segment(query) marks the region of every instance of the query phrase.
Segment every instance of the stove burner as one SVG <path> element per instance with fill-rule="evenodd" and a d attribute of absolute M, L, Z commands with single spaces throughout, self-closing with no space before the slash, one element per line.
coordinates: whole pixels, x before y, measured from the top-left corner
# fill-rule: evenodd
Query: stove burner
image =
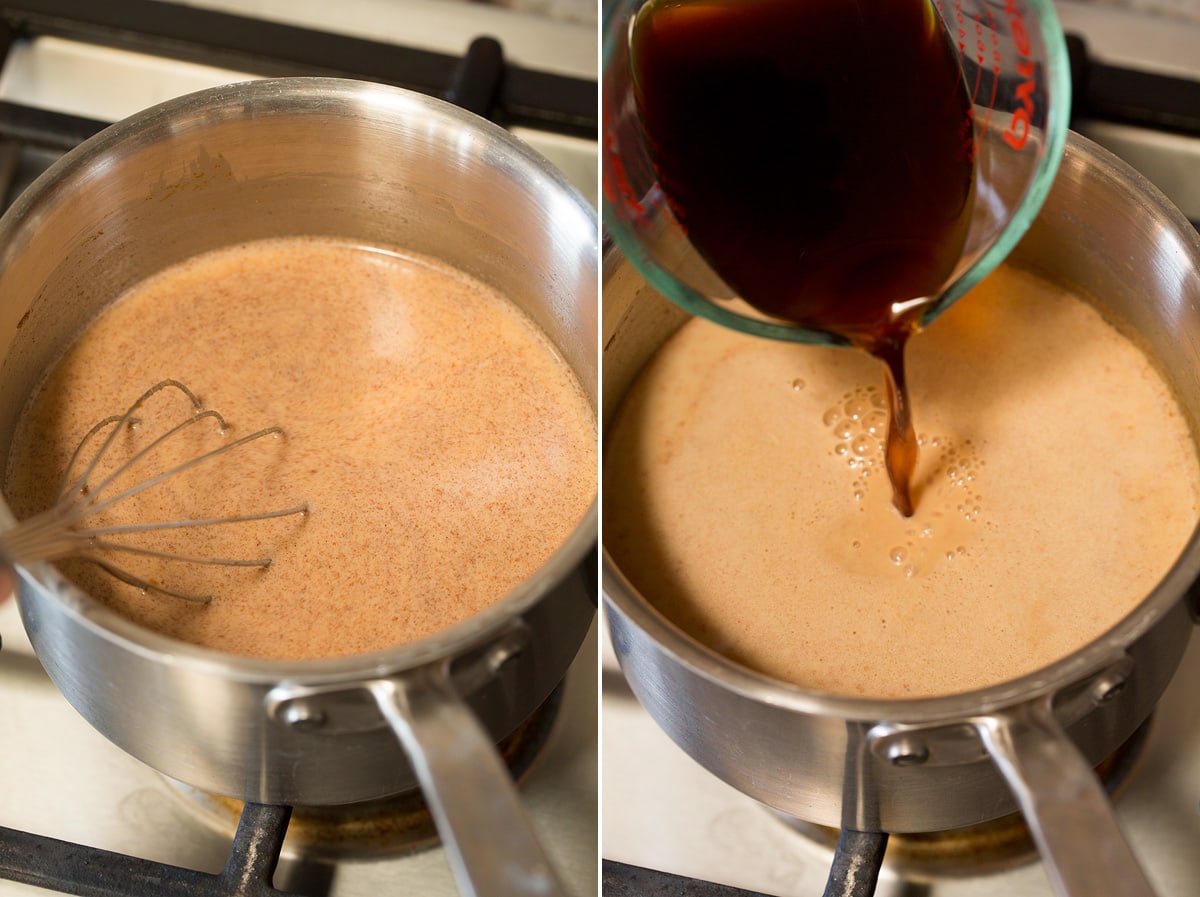
<path fill-rule="evenodd" d="M 319 860 L 360 859 L 401 856 L 428 849 L 440 843 L 432 817 L 421 792 L 415 789 L 392 797 L 342 806 L 293 808 L 283 848 L 283 855 Z M 562 684 L 512 733 L 496 746 L 518 786 L 531 774 L 543 753 L 561 706 L 563 688 Z M 244 802 L 211 793 L 168 779 L 190 808 L 199 810 L 206 822 L 224 833 L 233 833 L 243 813 Z"/>
<path fill-rule="evenodd" d="M 316 811 L 238 802 L 187 789 L 208 812 L 233 838 L 225 868 L 216 874 L 163 863 L 0 826 L 0 878 L 79 897 L 273 897 L 284 894 L 327 893 L 329 868 L 321 861 L 341 857 L 378 857 L 411 853 L 437 844 L 436 832 L 418 792 L 375 803 Z M 497 746 L 518 784 L 530 775 L 543 752 L 562 703 L 562 684 L 518 729 Z M 300 856 L 283 891 L 273 885 L 279 860 L 290 853 Z"/>
<path fill-rule="evenodd" d="M 776 817 L 799 834 L 833 852 L 832 867 L 823 897 L 872 897 L 881 864 L 919 888 L 938 880 L 971 878 L 1007 870 L 1034 861 L 1038 855 L 1028 828 L 1019 812 L 989 822 L 944 832 L 893 835 L 842 831 L 775 813 Z M 607 860 L 603 861 L 603 892 L 617 897 L 648 893 L 702 897 L 760 897 L 749 892 Z M 1125 742 L 1095 768 L 1110 797 L 1115 795 L 1127 780 L 1143 750 L 1151 723 L 1148 719 Z"/>
<path fill-rule="evenodd" d="M 1036 860 L 1039 854 L 1021 812 L 1016 812 L 990 821 L 949 831 L 926 833 L 892 834 L 888 836 L 884 863 L 887 868 L 913 882 L 926 882 L 938 879 L 973 877 L 1008 870 Z M 1147 720 L 1128 739 L 1096 767 L 1096 772 L 1110 797 L 1115 796 L 1128 778 L 1143 750 L 1151 724 Z M 781 821 L 802 835 L 832 850 L 840 837 L 837 829 L 817 825 L 776 813 Z"/>

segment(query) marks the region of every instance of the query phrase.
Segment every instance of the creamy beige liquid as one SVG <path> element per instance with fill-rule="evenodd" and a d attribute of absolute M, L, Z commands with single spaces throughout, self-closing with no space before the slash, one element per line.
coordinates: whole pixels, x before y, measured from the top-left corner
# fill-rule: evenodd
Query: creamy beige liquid
<path fill-rule="evenodd" d="M 912 400 L 920 442 L 915 517 L 904 519 L 893 508 L 881 450 L 886 424 L 878 363 L 860 353 L 759 340 L 701 321 L 691 321 L 667 343 L 642 374 L 606 434 L 604 543 L 628 577 L 664 614 L 697 639 L 751 669 L 830 693 L 888 698 L 948 694 L 994 684 L 1036 670 L 1082 647 L 1130 613 L 1175 561 L 1198 520 L 1200 469 L 1189 429 L 1169 390 L 1143 355 L 1086 304 L 1029 275 L 1002 268 L 909 345 Z"/>
<path fill-rule="evenodd" d="M 155 535 L 142 543 L 195 555 L 274 558 L 267 570 L 215 568 L 116 558 L 152 582 L 215 595 L 209 606 L 197 605 L 120 584 L 87 562 L 62 565 L 85 589 L 136 621 L 176 638 L 239 654 L 279 658 L 308 658 L 356 654 L 417 639 L 478 613 L 538 569 L 578 523 L 596 492 L 595 416 L 572 373 L 541 332 L 507 300 L 467 276 L 427 260 L 317 239 L 289 239 L 248 244 L 192 259 L 143 283 L 105 312 L 70 351 L 28 408 L 12 456 L 6 491 L 18 517 L 50 505 L 68 458 L 86 431 L 102 417 L 123 411 L 144 389 L 167 376 L 184 382 L 231 423 L 227 435 L 211 425 L 196 426 L 168 445 L 179 458 L 274 424 L 286 431 L 195 469 L 114 508 L 120 520 L 165 519 L 251 512 L 308 503 L 309 513 L 277 520 Z M 138 430 L 121 433 L 111 457 L 127 456 L 189 413 L 186 400 L 170 389 L 147 401 Z"/>

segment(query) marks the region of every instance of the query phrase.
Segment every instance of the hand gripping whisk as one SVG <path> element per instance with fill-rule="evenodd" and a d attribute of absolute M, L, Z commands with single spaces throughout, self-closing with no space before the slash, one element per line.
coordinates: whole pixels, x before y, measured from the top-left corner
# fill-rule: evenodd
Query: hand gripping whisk
<path fill-rule="evenodd" d="M 101 512 L 163 482 L 266 437 L 283 433 L 280 427 L 268 427 L 200 453 L 126 486 L 127 473 L 202 421 L 213 421 L 223 434 L 228 426 L 220 413 L 206 408 L 189 388 L 176 380 L 165 379 L 147 390 L 124 413 L 103 419 L 86 433 L 67 464 L 54 506 L 0 533 L 0 562 L 9 566 L 37 561 L 77 558 L 89 561 L 116 579 L 143 590 L 198 603 L 209 603 L 213 596 L 177 590 L 139 576 L 113 563 L 109 555 L 137 555 L 185 564 L 267 568 L 272 562 L 272 557 L 247 558 L 192 556 L 127 544 L 118 539 L 123 535 L 175 529 L 208 527 L 251 522 L 307 513 L 307 504 L 255 513 L 115 524 L 98 523 L 96 519 Z M 176 390 L 189 401 L 192 413 L 122 460 L 111 472 L 97 473 L 120 433 L 141 423 L 136 414 L 148 399 L 163 390 Z M 89 458 L 86 454 L 89 445 L 104 436 L 99 448 Z"/>

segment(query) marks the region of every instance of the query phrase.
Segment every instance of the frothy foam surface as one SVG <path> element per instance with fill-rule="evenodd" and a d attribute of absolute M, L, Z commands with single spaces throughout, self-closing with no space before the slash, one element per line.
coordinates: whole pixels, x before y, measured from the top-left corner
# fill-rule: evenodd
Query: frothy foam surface
<path fill-rule="evenodd" d="M 69 352 L 26 411 L 11 459 L 6 491 L 18 517 L 50 505 L 68 458 L 84 433 L 101 418 L 124 410 L 146 388 L 166 377 L 178 378 L 231 422 L 228 435 L 202 425 L 171 449 L 183 458 L 266 426 L 280 425 L 286 433 L 224 457 L 113 508 L 117 522 L 251 512 L 308 502 L 310 513 L 300 518 L 156 535 L 142 543 L 203 556 L 274 557 L 268 570 L 157 565 L 132 558 L 125 564 L 175 588 L 216 595 L 203 607 L 118 584 L 91 565 L 65 561 L 63 567 L 83 588 L 136 621 L 173 637 L 238 654 L 287 659 L 350 655 L 397 645 L 448 627 L 485 609 L 537 570 L 572 531 L 595 495 L 596 433 L 593 412 L 569 368 L 534 324 L 494 290 L 436 262 L 329 240 L 297 238 L 245 244 L 193 259 L 144 282 L 106 311 Z M 188 413 L 187 402 L 168 389 L 138 412 L 144 423 L 117 441 L 115 457 L 127 456 Z"/>
<path fill-rule="evenodd" d="M 1028 274 L 1002 268 L 909 345 L 909 372 L 921 453 L 914 482 L 915 516 L 905 519 L 894 510 L 881 451 L 886 429 L 880 366 L 864 354 L 755 339 L 700 320 L 688 321 L 643 371 L 606 434 L 604 544 L 645 598 L 693 637 L 742 664 L 774 677 L 830 693 L 887 698 L 949 694 L 999 683 L 1039 669 L 1079 649 L 1127 616 L 1171 567 L 1195 527 L 1200 506 L 1200 468 L 1188 426 L 1167 386 L 1142 353 L 1082 301 Z"/>

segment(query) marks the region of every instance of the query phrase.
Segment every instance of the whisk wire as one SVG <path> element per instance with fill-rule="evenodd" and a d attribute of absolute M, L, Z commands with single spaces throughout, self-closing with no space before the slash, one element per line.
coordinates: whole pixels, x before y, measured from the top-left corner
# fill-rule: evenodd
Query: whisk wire
<path fill-rule="evenodd" d="M 97 550 L 107 550 L 186 563 L 204 565 L 246 567 L 268 567 L 272 562 L 272 557 L 254 558 L 222 558 L 187 555 L 150 549 L 92 536 L 88 539 L 91 547 Z"/>
<path fill-rule="evenodd" d="M 281 432 L 278 427 L 267 428 L 188 461 L 102 501 L 100 499 L 111 485 L 122 477 L 143 458 L 187 427 L 207 418 L 214 418 L 222 432 L 228 428 L 222 416 L 217 411 L 200 411 L 159 436 L 128 459 L 97 485 L 92 486 L 86 481 L 95 470 L 96 464 L 112 445 L 112 438 L 107 438 L 84 472 L 72 483 L 64 483 L 59 493 L 59 499 L 51 511 L 28 521 L 28 535 L 32 536 L 38 525 L 45 531 L 69 527 L 181 472 L 224 452 L 273 432 Z M 101 430 L 106 422 L 117 422 L 116 431 L 136 419 L 126 415 L 107 418 L 88 432 L 68 463 L 68 471 L 75 464 L 83 446 Z M 155 528 L 153 524 L 130 524 L 129 532 Z M 222 521 L 230 518 L 215 518 Z"/>
<path fill-rule="evenodd" d="M 86 515 L 96 514 L 141 492 L 243 445 L 268 435 L 283 433 L 279 427 L 265 428 L 200 455 L 102 500 L 98 500 L 108 486 L 125 474 L 136 461 L 166 440 L 208 413 L 208 411 L 176 426 L 134 456 L 93 489 L 89 490 L 90 501 L 84 504 Z"/>
<path fill-rule="evenodd" d="M 207 594 L 198 594 L 179 591 L 158 583 L 153 583 L 143 578 L 139 577 L 100 558 L 81 554 L 80 558 L 91 562 L 114 578 L 138 589 L 143 592 L 151 592 L 183 600 L 192 603 L 206 605 L 211 603 L 214 597 L 211 593 Z"/>
<path fill-rule="evenodd" d="M 0 534 L 0 562 L 9 564 L 76 557 L 94 564 L 114 578 L 145 592 L 153 592 L 197 603 L 209 603 L 213 596 L 176 590 L 117 566 L 96 552 L 122 553 L 186 564 L 266 568 L 273 562 L 271 557 L 244 558 L 196 556 L 127 544 L 107 537 L 174 529 L 211 527 L 308 514 L 308 504 L 251 513 L 94 526 L 83 525 L 91 517 L 150 488 L 245 445 L 284 431 L 278 426 L 267 427 L 200 454 L 111 495 L 105 493 L 159 447 L 189 427 L 207 419 L 215 420 L 222 434 L 229 429 L 224 418 L 216 411 L 206 410 L 193 392 L 178 380 L 165 379 L 144 392 L 123 414 L 106 417 L 86 433 L 68 460 L 55 505 Z M 147 401 L 163 389 L 177 389 L 192 404 L 191 416 L 176 424 L 122 461 L 95 486 L 88 484 L 121 431 L 140 420 L 134 415 Z M 88 447 L 107 428 L 111 429 L 77 477 L 72 476 Z"/>
<path fill-rule="evenodd" d="M 86 532 L 92 536 L 99 536 L 182 528 L 213 526 L 223 524 L 232 524 L 264 520 L 306 513 L 309 509 L 306 502 L 293 507 L 256 513 L 205 518 L 197 518 L 87 528 Z"/>
<path fill-rule="evenodd" d="M 145 404 L 148 399 L 164 389 L 175 388 L 188 398 L 192 405 L 194 415 L 203 411 L 203 406 L 198 397 L 186 386 L 177 380 L 166 378 L 148 389 L 121 415 L 107 417 L 89 430 L 74 452 L 64 474 L 64 480 L 59 497 L 63 501 L 69 491 L 81 492 L 87 488 L 87 483 L 95 469 L 112 445 L 119 433 L 134 420 L 134 413 Z M 93 455 L 89 464 L 76 482 L 74 489 L 69 489 L 70 473 L 87 443 L 107 425 L 112 422 L 116 423 L 97 452 Z"/>
<path fill-rule="evenodd" d="M 65 500 L 69 491 L 73 485 L 70 480 L 71 473 L 87 444 L 104 428 L 113 424 L 119 423 L 122 419 L 122 415 L 112 415 L 102 420 L 92 427 L 76 447 L 65 469 L 57 496 L 58 501 Z M 80 484 L 85 480 L 82 476 L 76 483 Z"/>

